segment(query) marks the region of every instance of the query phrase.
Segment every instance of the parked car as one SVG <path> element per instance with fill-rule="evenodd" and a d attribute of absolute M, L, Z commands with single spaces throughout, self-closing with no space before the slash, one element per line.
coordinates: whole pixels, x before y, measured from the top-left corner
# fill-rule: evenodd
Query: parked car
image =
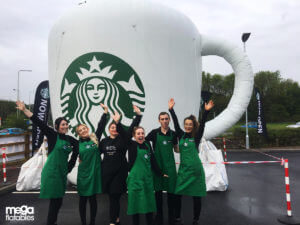
<path fill-rule="evenodd" d="M 257 128 L 257 122 L 248 122 L 248 128 Z M 242 125 L 241 127 L 246 127 L 246 125 Z"/>
<path fill-rule="evenodd" d="M 5 135 L 16 134 L 20 134 L 24 133 L 24 130 L 20 128 L 5 128 L 7 129 L 0 130 L 0 135 Z"/>
<path fill-rule="evenodd" d="M 299 128 L 300 126 L 300 122 L 297 122 L 296 124 L 285 126 L 288 128 Z"/>

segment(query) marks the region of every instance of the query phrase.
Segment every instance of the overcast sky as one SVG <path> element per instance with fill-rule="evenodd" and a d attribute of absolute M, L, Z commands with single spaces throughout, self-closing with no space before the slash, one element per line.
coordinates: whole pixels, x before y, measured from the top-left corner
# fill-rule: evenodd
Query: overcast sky
<path fill-rule="evenodd" d="M 251 36 L 247 43 L 247 53 L 251 61 L 254 73 L 263 70 L 280 71 L 283 79 L 291 79 L 300 83 L 300 19 L 300 0 L 294 0 L 200 0 L 159 0 L 159 2 L 181 11 L 193 21 L 201 33 L 215 36 L 229 40 L 242 48 L 241 36 L 242 32 L 252 32 Z M 11 0 L 2 2 L 0 9 L 0 99 L 16 100 L 17 78 L 18 70 L 29 69 L 33 72 L 20 72 L 20 98 L 26 102 L 33 101 L 34 90 L 41 81 L 48 79 L 48 34 L 55 21 L 71 8 L 81 2 L 77 0 Z M 211 56 L 203 58 L 203 70 L 211 73 L 228 74 L 232 72 L 231 68 L 223 59 Z"/>

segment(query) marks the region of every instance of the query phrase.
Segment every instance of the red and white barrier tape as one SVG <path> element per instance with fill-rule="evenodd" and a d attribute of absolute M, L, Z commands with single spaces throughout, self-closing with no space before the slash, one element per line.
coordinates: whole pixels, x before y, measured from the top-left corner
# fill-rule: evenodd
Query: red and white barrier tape
<path fill-rule="evenodd" d="M 284 163 L 284 159 L 279 160 L 281 161 L 239 161 L 223 162 L 202 162 L 202 164 L 215 164 L 213 165 L 218 164 L 262 164 L 277 163 L 281 163 L 282 166 Z M 181 164 L 177 162 L 176 162 L 176 164 Z"/>
<path fill-rule="evenodd" d="M 275 156 L 262 152 L 259 151 L 254 149 L 251 149 L 251 151 L 257 152 L 261 154 L 265 155 L 278 160 L 281 160 L 281 158 Z"/>
<path fill-rule="evenodd" d="M 282 160 L 280 161 L 239 161 L 223 162 L 212 162 L 202 163 L 205 164 L 260 164 L 275 163 L 281 163 L 282 165 L 283 161 Z"/>
<path fill-rule="evenodd" d="M 2 158 L 3 164 L 2 162 L 3 168 L 3 178 L 4 184 L 7 180 L 6 173 L 6 148 L 4 147 L 2 147 Z"/>
<path fill-rule="evenodd" d="M 223 143 L 224 157 L 224 161 L 227 161 L 227 154 L 226 149 L 227 151 L 226 146 L 226 141 L 232 141 L 228 139 L 225 139 L 225 137 L 221 138 L 213 138 L 216 139 L 222 139 Z M 249 149 L 252 151 L 265 155 L 278 160 L 282 160 L 282 158 L 277 157 L 270 154 L 259 151 L 254 149 Z"/>

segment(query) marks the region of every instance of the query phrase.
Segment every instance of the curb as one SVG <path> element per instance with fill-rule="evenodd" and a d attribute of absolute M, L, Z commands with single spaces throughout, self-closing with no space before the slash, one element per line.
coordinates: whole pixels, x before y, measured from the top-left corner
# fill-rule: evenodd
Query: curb
<path fill-rule="evenodd" d="M 13 184 L 10 184 L 6 186 L 0 188 L 0 196 L 11 192 L 16 190 L 16 183 L 11 183 Z"/>

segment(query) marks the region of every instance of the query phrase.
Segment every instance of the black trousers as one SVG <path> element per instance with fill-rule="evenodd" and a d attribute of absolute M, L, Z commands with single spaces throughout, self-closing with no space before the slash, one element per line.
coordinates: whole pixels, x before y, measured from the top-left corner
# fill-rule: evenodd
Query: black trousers
<path fill-rule="evenodd" d="M 177 218 L 177 219 L 181 217 L 181 197 L 182 196 L 169 193 L 167 193 L 167 197 L 168 213 L 169 222 L 171 222 L 175 219 Z M 162 191 L 157 191 L 158 192 L 155 192 L 156 203 L 157 211 L 157 215 L 156 213 L 157 218 L 162 220 L 163 218 L 163 195 Z"/>
<path fill-rule="evenodd" d="M 57 219 L 58 213 L 61 207 L 63 200 L 63 198 L 58 198 L 54 199 L 50 199 L 48 214 L 47 221 L 47 225 L 55 225 L 57 221 Z"/>
<path fill-rule="evenodd" d="M 146 221 L 147 225 L 153 225 L 153 213 L 147 213 L 146 215 L 145 213 Z M 136 214 L 132 215 L 132 217 L 133 225 L 139 225 L 139 215 L 141 214 Z"/>
<path fill-rule="evenodd" d="M 168 213 L 169 221 L 171 224 L 174 220 L 178 219 L 177 220 L 181 218 L 181 200 L 182 196 L 168 193 Z M 193 199 L 193 215 L 194 213 L 193 219 L 195 220 L 199 220 L 202 205 L 201 201 L 201 197 L 194 196 Z M 157 209 L 157 217 L 162 220 L 163 218 L 163 200 L 162 191 L 159 191 L 155 193 Z"/>
<path fill-rule="evenodd" d="M 200 216 L 202 204 L 201 203 L 201 197 L 196 197 L 195 195 L 193 198 L 193 203 L 194 217 L 193 219 L 197 221 L 198 221 Z"/>
<path fill-rule="evenodd" d="M 120 207 L 120 199 L 122 194 L 120 193 L 116 193 L 114 194 L 109 194 L 109 204 L 110 202 L 109 209 L 110 219 L 110 223 L 115 224 L 117 219 L 118 217 L 119 219 Z"/>
<path fill-rule="evenodd" d="M 86 225 L 86 208 L 87 200 L 89 200 L 90 206 L 90 225 L 94 225 L 95 223 L 96 214 L 97 210 L 97 204 L 96 193 L 95 195 L 89 196 L 80 196 L 79 203 L 79 211 L 82 224 L 82 225 Z"/>

